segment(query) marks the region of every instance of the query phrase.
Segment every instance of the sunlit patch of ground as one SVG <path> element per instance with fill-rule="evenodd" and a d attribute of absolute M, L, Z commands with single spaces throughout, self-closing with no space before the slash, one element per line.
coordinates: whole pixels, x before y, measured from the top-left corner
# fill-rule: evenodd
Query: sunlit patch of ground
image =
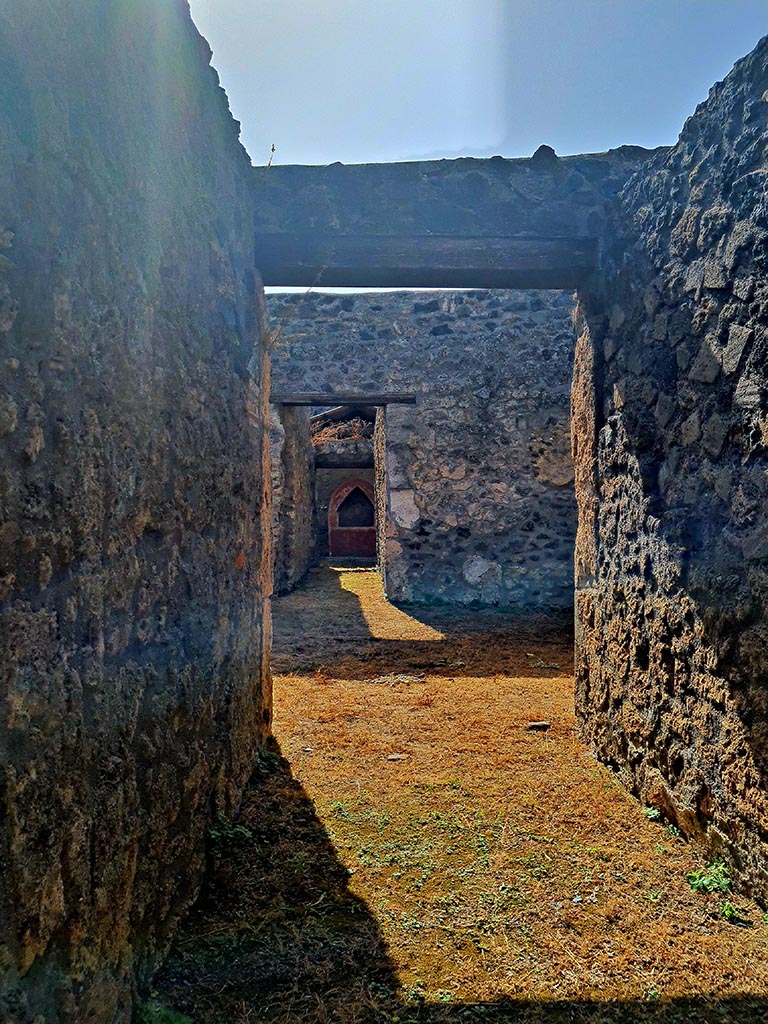
<path fill-rule="evenodd" d="M 695 851 L 662 822 L 652 822 L 578 741 L 572 707 L 571 642 L 566 619 L 527 620 L 495 614 L 402 613 L 385 602 L 376 573 L 335 572 L 325 567 L 302 590 L 276 602 L 275 734 L 282 753 L 262 757 L 238 823 L 221 823 L 212 838 L 215 868 L 200 906 L 182 934 L 160 981 L 160 997 L 201 1024 L 248 1022 L 465 1021 L 768 1021 L 768 927 L 758 906 L 732 893 L 696 894 L 685 874 L 702 865 Z M 551 723 L 547 732 L 528 731 L 533 719 Z"/>
<path fill-rule="evenodd" d="M 371 636 L 377 639 L 428 641 L 439 641 L 445 639 L 445 635 L 414 616 L 388 603 L 384 596 L 380 574 L 367 570 L 345 570 L 331 566 L 328 571 L 337 575 L 340 589 L 356 596 L 360 603 L 360 609 Z"/>

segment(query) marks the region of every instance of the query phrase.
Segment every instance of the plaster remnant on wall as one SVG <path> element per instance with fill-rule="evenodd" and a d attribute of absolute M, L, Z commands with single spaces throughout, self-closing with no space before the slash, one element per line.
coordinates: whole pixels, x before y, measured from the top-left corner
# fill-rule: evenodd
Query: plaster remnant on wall
<path fill-rule="evenodd" d="M 407 530 L 414 530 L 420 519 L 420 514 L 415 499 L 414 490 L 390 490 L 389 497 L 389 506 L 390 514 L 395 523 Z"/>
<path fill-rule="evenodd" d="M 489 584 L 491 585 L 500 583 L 502 573 L 501 568 L 497 563 L 490 561 L 479 556 L 474 555 L 466 559 L 463 565 L 463 574 L 465 579 L 472 584 Z"/>

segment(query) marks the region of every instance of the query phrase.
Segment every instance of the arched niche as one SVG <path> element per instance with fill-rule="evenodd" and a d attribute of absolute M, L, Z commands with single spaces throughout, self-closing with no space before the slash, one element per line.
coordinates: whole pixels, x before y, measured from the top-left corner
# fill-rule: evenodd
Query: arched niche
<path fill-rule="evenodd" d="M 328 528 L 329 552 L 331 557 L 351 557 L 376 558 L 375 495 L 371 482 L 357 478 L 353 478 L 341 484 L 331 496 L 328 512 Z"/>

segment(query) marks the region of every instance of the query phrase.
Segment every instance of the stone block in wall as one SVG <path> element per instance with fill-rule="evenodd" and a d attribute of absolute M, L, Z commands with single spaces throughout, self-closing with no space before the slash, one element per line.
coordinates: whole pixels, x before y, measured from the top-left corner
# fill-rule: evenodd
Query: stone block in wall
<path fill-rule="evenodd" d="M 752 329 L 740 325 L 732 324 L 729 329 L 727 344 L 723 352 L 722 363 L 724 372 L 729 375 L 735 373 L 739 366 L 742 356 L 754 333 Z"/>
<path fill-rule="evenodd" d="M 720 373 L 721 365 L 713 348 L 713 341 L 707 337 L 702 343 L 689 372 L 689 380 L 712 384 Z"/>

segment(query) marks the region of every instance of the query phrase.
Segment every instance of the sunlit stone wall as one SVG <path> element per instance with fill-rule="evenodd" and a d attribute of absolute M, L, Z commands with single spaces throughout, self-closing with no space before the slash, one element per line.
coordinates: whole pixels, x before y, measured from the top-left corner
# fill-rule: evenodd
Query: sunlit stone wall
<path fill-rule="evenodd" d="M 711 94 L 686 123 L 677 145 L 629 183 L 616 213 L 615 246 L 606 246 L 601 277 L 582 295 L 573 410 L 580 520 L 576 562 L 578 595 L 577 703 L 582 733 L 600 757 L 615 767 L 626 784 L 711 851 L 732 856 L 737 882 L 768 898 L 768 533 L 768 213 L 765 188 L 768 147 L 768 36 Z"/>

